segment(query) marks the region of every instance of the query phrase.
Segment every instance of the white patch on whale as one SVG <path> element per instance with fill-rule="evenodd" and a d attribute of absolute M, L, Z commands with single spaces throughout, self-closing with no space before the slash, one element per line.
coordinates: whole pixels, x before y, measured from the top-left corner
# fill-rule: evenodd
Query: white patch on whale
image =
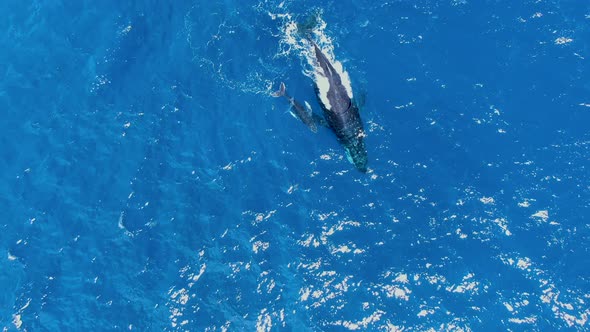
<path fill-rule="evenodd" d="M 327 110 L 331 110 L 332 108 L 330 101 L 328 97 L 328 92 L 330 88 L 330 84 L 329 79 L 325 76 L 321 67 L 317 67 L 315 72 L 314 79 L 316 84 L 318 88 L 318 95 L 321 101 L 324 105 Z"/>
<path fill-rule="evenodd" d="M 345 88 L 347 92 L 348 97 L 351 99 L 353 98 L 353 94 L 352 90 L 351 83 L 348 72 L 344 71 L 342 64 L 338 61 L 332 62 L 335 69 L 341 78 L 342 84 Z"/>
<path fill-rule="evenodd" d="M 354 164 L 354 162 L 350 152 L 349 148 L 345 147 L 345 153 L 348 161 L 352 164 Z"/>
<path fill-rule="evenodd" d="M 320 99 L 326 108 L 326 109 L 331 110 L 331 104 L 328 97 L 328 92 L 330 88 L 330 83 L 328 78 L 322 67 L 318 64 L 314 57 L 313 62 L 313 77 L 316 84 L 318 88 L 318 95 Z M 342 65 L 339 61 L 335 61 L 332 59 L 328 59 L 332 64 L 336 72 L 336 74 L 340 76 L 341 82 L 344 87 L 349 98 L 352 99 L 353 95 L 350 79 L 348 73 L 344 70 Z M 328 53 L 324 53 L 324 50 L 321 51 L 328 57 Z"/>

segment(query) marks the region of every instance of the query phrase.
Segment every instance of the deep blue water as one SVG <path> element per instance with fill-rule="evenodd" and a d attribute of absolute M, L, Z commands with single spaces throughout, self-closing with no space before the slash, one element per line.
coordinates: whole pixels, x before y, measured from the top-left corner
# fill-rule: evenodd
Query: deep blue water
<path fill-rule="evenodd" d="M 353 330 L 404 331 L 518 331 L 587 330 L 590 325 L 590 80 L 590 4 L 586 1 L 325 1 L 75 1 L 6 1 L 0 3 L 0 178 L 0 325 L 6 331 L 225 331 L 340 331 Z M 283 80 L 292 95 L 319 110 L 303 54 L 285 39 L 287 25 L 314 15 L 326 24 L 321 32 L 348 73 L 362 109 L 370 169 L 367 175 L 354 170 L 332 132 L 322 127 L 316 135 L 289 115 L 287 101 L 269 96 Z"/>

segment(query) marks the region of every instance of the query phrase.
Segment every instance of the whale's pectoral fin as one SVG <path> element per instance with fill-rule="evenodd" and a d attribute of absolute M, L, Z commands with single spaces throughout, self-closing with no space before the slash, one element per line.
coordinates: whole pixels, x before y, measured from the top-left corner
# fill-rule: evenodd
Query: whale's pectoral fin
<path fill-rule="evenodd" d="M 307 113 L 310 115 L 314 114 L 313 113 L 313 111 L 310 105 L 307 101 L 303 102 L 305 103 Z"/>

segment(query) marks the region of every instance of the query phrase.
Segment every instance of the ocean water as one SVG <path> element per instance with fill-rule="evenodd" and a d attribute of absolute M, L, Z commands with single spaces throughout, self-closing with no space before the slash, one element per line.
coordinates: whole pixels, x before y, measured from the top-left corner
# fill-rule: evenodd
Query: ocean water
<path fill-rule="evenodd" d="M 6 1 L 0 3 L 0 178 L 0 326 L 5 331 L 519 331 L 589 330 L 590 309 L 590 4 L 586 1 L 290 1 Z M 367 175 L 353 169 L 333 133 L 323 127 L 315 134 L 290 115 L 287 101 L 269 96 L 283 80 L 290 94 L 320 112 L 313 86 L 308 48 L 292 27 L 311 18 L 317 21 L 313 35 L 324 51 L 348 73 L 366 131 L 369 168 Z"/>

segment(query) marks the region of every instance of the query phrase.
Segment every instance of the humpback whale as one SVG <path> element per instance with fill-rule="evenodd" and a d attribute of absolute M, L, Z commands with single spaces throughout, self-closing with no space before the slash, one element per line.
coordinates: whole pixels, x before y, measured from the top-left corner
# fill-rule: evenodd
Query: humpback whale
<path fill-rule="evenodd" d="M 274 97 L 279 97 L 283 96 L 290 102 L 291 108 L 295 111 L 292 114 L 301 120 L 312 132 L 317 133 L 317 123 L 321 123 L 319 116 L 312 112 L 311 108 L 305 108 L 298 102 L 292 97 L 287 94 L 285 84 L 281 82 L 279 90 L 271 94 Z"/>
<path fill-rule="evenodd" d="M 316 94 L 323 110 L 324 117 L 328 125 L 336 135 L 340 143 L 345 149 L 348 160 L 361 172 L 367 172 L 367 153 L 364 141 L 365 134 L 359 113 L 359 109 L 352 99 L 352 91 L 348 91 L 346 86 L 342 83 L 342 77 L 316 43 L 308 36 L 308 40 L 312 45 L 314 49 L 316 64 L 314 69 Z"/>

